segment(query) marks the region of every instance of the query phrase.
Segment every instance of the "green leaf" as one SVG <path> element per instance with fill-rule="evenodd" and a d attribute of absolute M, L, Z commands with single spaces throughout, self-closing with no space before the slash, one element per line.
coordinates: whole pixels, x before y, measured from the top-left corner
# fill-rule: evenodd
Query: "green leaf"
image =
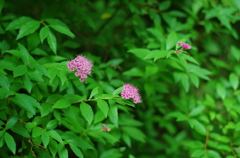
<path fill-rule="evenodd" d="M 221 23 L 223 25 L 231 31 L 232 31 L 232 27 L 228 19 L 229 19 L 226 15 L 222 14 L 218 16 L 217 17 Z"/>
<path fill-rule="evenodd" d="M 62 158 L 68 158 L 68 150 L 63 146 L 62 148 L 58 150 L 59 157 Z"/>
<path fill-rule="evenodd" d="M 62 87 L 67 80 L 68 80 L 67 75 L 67 71 L 61 70 L 62 71 L 58 72 L 60 74 L 57 74 L 60 78 L 62 85 Z"/>
<path fill-rule="evenodd" d="M 75 146 L 79 147 L 84 150 L 89 149 L 94 149 L 92 145 L 91 145 L 86 141 L 84 141 L 82 137 L 80 137 L 75 134 L 71 132 L 65 132 L 63 136 L 62 136 L 64 140 L 65 140 L 71 144 Z"/>
<path fill-rule="evenodd" d="M 190 112 L 189 116 L 195 116 L 200 114 L 205 108 L 205 107 L 206 106 L 203 105 L 199 106 L 195 108 Z"/>
<path fill-rule="evenodd" d="M 59 32 L 68 36 L 72 38 L 76 37 L 75 36 L 68 28 L 62 26 L 56 25 L 50 25 L 50 27 Z"/>
<path fill-rule="evenodd" d="M 118 127 L 118 110 L 117 105 L 111 105 L 110 103 L 109 117 L 110 121 L 117 127 Z"/>
<path fill-rule="evenodd" d="M 50 95 L 49 95 L 46 101 L 46 103 L 47 103 L 51 104 L 56 102 L 61 99 L 63 99 L 63 96 L 59 94 L 52 94 Z"/>
<path fill-rule="evenodd" d="M 105 116 L 105 118 L 107 118 L 109 109 L 108 104 L 107 102 L 101 99 L 97 99 L 97 104 L 99 108 L 103 113 Z"/>
<path fill-rule="evenodd" d="M 36 128 L 33 128 L 32 133 L 32 137 L 35 138 L 40 137 L 42 134 L 42 128 L 38 127 L 34 127 Z"/>
<path fill-rule="evenodd" d="M 122 137 L 124 142 L 128 145 L 127 146 L 131 148 L 131 139 L 129 135 L 125 133 L 123 133 Z"/>
<path fill-rule="evenodd" d="M 219 59 L 217 59 L 213 57 L 211 58 L 210 59 L 214 66 L 215 65 L 217 67 L 221 68 L 225 68 L 229 65 L 227 63 Z"/>
<path fill-rule="evenodd" d="M 168 61 L 168 64 L 174 68 L 179 69 L 177 70 L 181 70 L 182 73 L 182 71 L 186 71 L 182 64 L 178 59 L 174 57 L 170 57 Z M 178 71 L 173 72 L 176 73 L 176 72 L 179 73 L 181 73 Z"/>
<path fill-rule="evenodd" d="M 101 122 L 105 119 L 105 117 L 103 113 L 99 110 L 98 110 L 94 116 L 94 124 Z"/>
<path fill-rule="evenodd" d="M 32 20 L 34 20 L 32 18 L 28 17 L 21 17 L 11 22 L 6 29 L 6 30 L 17 29 L 21 28 L 22 26 L 23 25 Z"/>
<path fill-rule="evenodd" d="M 169 50 L 176 45 L 178 40 L 178 36 L 177 36 L 176 32 L 171 32 L 168 36 L 166 42 L 166 49 Z"/>
<path fill-rule="evenodd" d="M 33 47 L 35 48 L 31 51 L 31 54 L 42 56 L 47 56 L 48 55 L 44 50 L 37 47 Z"/>
<path fill-rule="evenodd" d="M 195 74 L 191 73 L 190 75 L 189 73 L 189 77 L 192 83 L 193 83 L 196 88 L 200 87 L 199 86 L 199 79 Z"/>
<path fill-rule="evenodd" d="M 145 136 L 143 132 L 138 129 L 134 127 L 122 127 L 123 132 L 131 137 L 136 140 L 143 142 L 145 142 Z"/>
<path fill-rule="evenodd" d="M 4 0 L 0 0 L 0 14 L 2 10 L 2 9 L 4 6 Z"/>
<path fill-rule="evenodd" d="M 193 152 L 191 155 L 191 157 L 198 157 L 204 155 L 205 153 L 204 149 L 198 149 L 194 151 Z"/>
<path fill-rule="evenodd" d="M 97 88 L 94 88 L 91 92 L 89 99 L 90 99 L 94 96 L 99 93 L 98 91 L 99 87 L 95 87 Z"/>
<path fill-rule="evenodd" d="M 229 138 L 226 136 L 220 135 L 222 134 L 214 133 L 210 133 L 210 138 L 217 140 L 219 142 L 227 143 L 230 142 L 230 138 Z"/>
<path fill-rule="evenodd" d="M 80 110 L 84 118 L 85 118 L 89 125 L 90 125 L 93 120 L 94 116 L 93 111 L 91 106 L 83 102 L 80 104 Z"/>
<path fill-rule="evenodd" d="M 29 133 L 25 127 L 19 122 L 17 122 L 14 126 L 10 128 L 12 131 L 26 138 L 30 138 L 31 137 Z"/>
<path fill-rule="evenodd" d="M 18 117 L 16 116 L 14 116 L 10 119 L 9 119 L 5 126 L 5 130 L 9 129 L 10 128 L 16 124 L 18 120 Z"/>
<path fill-rule="evenodd" d="M 49 27 L 45 27 L 47 26 L 43 27 L 42 27 L 39 34 L 41 42 L 42 44 L 43 42 L 47 37 L 48 36 L 50 31 Z"/>
<path fill-rule="evenodd" d="M 80 149 L 76 146 L 70 143 L 69 142 L 70 147 L 77 157 L 78 155 L 79 158 L 83 158 L 84 157 Z"/>
<path fill-rule="evenodd" d="M 61 21 L 57 19 L 47 19 L 45 20 L 49 23 L 50 27 L 51 27 L 55 30 L 72 38 L 76 37 L 75 36 L 70 30 L 67 26 L 66 24 L 65 24 Z"/>
<path fill-rule="evenodd" d="M 2 138 L 5 131 L 1 130 L 0 133 L 0 138 Z"/>
<path fill-rule="evenodd" d="M 239 61 L 240 59 L 240 48 L 239 50 L 236 46 L 232 45 L 231 46 L 231 54 L 233 58 L 237 61 Z"/>
<path fill-rule="evenodd" d="M 157 65 L 153 64 L 150 64 L 146 66 L 145 77 L 146 77 L 156 74 L 158 70 L 159 69 Z"/>
<path fill-rule="evenodd" d="M 155 61 L 161 58 L 167 58 L 167 57 L 169 53 L 169 51 L 167 50 L 154 50 L 150 52 L 144 59 L 149 59 L 154 58 L 154 62 Z"/>
<path fill-rule="evenodd" d="M 240 131 L 240 122 L 238 122 L 235 126 L 235 130 L 238 131 Z"/>
<path fill-rule="evenodd" d="M 49 33 L 47 37 L 47 41 L 51 49 L 54 53 L 55 54 L 57 54 L 57 41 L 55 36 L 50 30 Z"/>
<path fill-rule="evenodd" d="M 180 54 L 182 55 L 176 54 L 179 59 L 179 61 L 178 62 L 181 67 L 186 71 L 188 71 L 189 67 L 188 68 L 188 64 L 186 60 L 183 56 L 184 55 Z"/>
<path fill-rule="evenodd" d="M 10 84 L 8 80 L 8 79 L 4 74 L 0 73 L 0 86 L 5 89 L 7 90 L 11 90 L 8 88 L 10 88 Z"/>
<path fill-rule="evenodd" d="M 189 55 L 185 54 L 180 55 L 184 57 L 182 58 L 184 58 L 189 61 L 198 65 L 200 64 L 194 59 L 194 58 Z"/>
<path fill-rule="evenodd" d="M 27 122 L 29 123 L 26 123 L 25 127 L 28 129 L 32 129 L 32 128 L 36 127 L 36 124 L 31 122 Z"/>
<path fill-rule="evenodd" d="M 193 73 L 199 77 L 206 80 L 209 80 L 209 77 L 206 75 L 210 75 L 211 73 L 209 70 L 205 69 L 202 68 L 194 64 L 192 64 L 188 63 L 189 66 L 188 67 L 189 70 L 188 71 Z"/>
<path fill-rule="evenodd" d="M 59 146 L 55 140 L 51 139 L 50 140 L 49 145 L 49 149 L 52 155 L 52 157 L 55 157 L 56 153 L 57 153 L 58 147 Z"/>
<path fill-rule="evenodd" d="M 16 144 L 14 139 L 9 133 L 5 132 L 4 134 L 4 138 L 5 142 L 10 150 L 11 150 L 14 155 L 16 152 Z"/>
<path fill-rule="evenodd" d="M 27 71 L 27 66 L 25 65 L 18 65 L 18 66 L 14 68 L 13 73 L 14 77 L 16 77 L 24 75 Z"/>
<path fill-rule="evenodd" d="M 0 62 L 0 66 L 3 70 L 4 69 L 12 71 L 15 67 L 14 63 L 13 63 L 10 61 L 5 60 L 1 60 Z M 17 51 L 20 52 L 19 50 Z M 22 53 L 18 53 L 20 54 Z M 10 51 L 10 50 L 9 49 L 9 51 Z M 7 54 L 7 51 L 6 52 Z"/>
<path fill-rule="evenodd" d="M 35 81 L 40 82 L 44 81 L 42 77 L 42 75 L 37 72 L 29 72 L 29 70 L 27 74 L 30 78 L 30 79 Z"/>
<path fill-rule="evenodd" d="M 34 107 L 36 107 L 40 109 L 41 109 L 41 107 L 39 103 L 33 98 L 25 94 L 21 94 L 17 93 L 15 96 L 16 100 L 17 99 L 16 103 L 22 107 L 27 111 L 30 112 L 30 113 L 35 115 L 36 111 Z"/>
<path fill-rule="evenodd" d="M 113 92 L 113 95 L 117 95 L 121 93 L 123 89 L 123 86 L 122 86 L 118 88 Z"/>
<path fill-rule="evenodd" d="M 21 96 L 28 102 L 35 107 L 39 109 L 41 109 L 41 106 L 39 102 L 37 102 L 37 100 L 32 97 L 28 96 L 29 95 L 22 94 Z M 19 94 L 18 93 L 18 95 L 19 95 Z"/>
<path fill-rule="evenodd" d="M 25 87 L 29 93 L 30 93 L 33 87 L 33 83 L 31 81 L 29 76 L 27 75 L 29 74 L 25 74 L 23 78 L 23 82 L 25 86 Z"/>
<path fill-rule="evenodd" d="M 34 49 L 37 49 L 37 48 L 40 43 L 40 41 L 39 36 L 37 32 L 36 32 L 32 34 L 27 36 L 27 42 L 28 50 L 32 50 L 31 53 L 32 54 Z M 33 58 L 32 57 L 32 61 L 36 62 L 37 61 Z M 42 50 L 38 48 L 38 52 L 39 51 L 44 51 Z"/>
<path fill-rule="evenodd" d="M 234 100 L 231 98 L 227 98 L 223 100 L 224 105 L 229 113 L 230 109 L 231 111 L 234 104 Z"/>
<path fill-rule="evenodd" d="M 61 109 L 66 108 L 70 106 L 71 106 L 71 104 L 68 100 L 64 99 L 60 99 L 54 104 L 53 108 Z"/>
<path fill-rule="evenodd" d="M 125 106 L 126 105 L 130 106 L 135 107 L 135 105 L 132 101 L 124 99 L 125 100 L 116 100 L 116 102 L 120 104 Z"/>
<path fill-rule="evenodd" d="M 221 99 L 224 99 L 226 96 L 226 91 L 222 84 L 218 83 L 217 83 L 216 87 L 217 93 Z"/>
<path fill-rule="evenodd" d="M 49 135 L 47 131 L 43 131 L 41 137 L 43 144 L 45 148 L 48 146 L 50 139 Z"/>
<path fill-rule="evenodd" d="M 52 105 L 51 105 L 47 103 L 43 103 L 42 106 L 42 108 L 40 112 L 41 113 L 41 117 L 43 117 L 47 115 L 51 112 L 52 108 Z"/>
<path fill-rule="evenodd" d="M 189 90 L 190 85 L 189 82 L 189 78 L 187 74 L 183 73 L 182 72 L 181 80 L 182 86 L 183 86 L 185 91 L 188 92 Z"/>
<path fill-rule="evenodd" d="M 234 73 L 231 73 L 229 77 L 229 79 L 230 83 L 234 90 L 236 90 L 237 89 L 239 84 L 239 80 L 238 76 Z"/>
<path fill-rule="evenodd" d="M 4 137 L 1 136 L 0 139 L 0 149 L 4 144 Z M 0 132 L 3 133 L 3 131 Z"/>
<path fill-rule="evenodd" d="M 76 94 L 65 94 L 63 98 L 64 99 L 65 99 L 71 102 L 71 103 L 78 102 L 85 100 L 85 96 L 81 96 Z"/>
<path fill-rule="evenodd" d="M 131 69 L 124 72 L 123 71 L 123 75 L 133 76 L 140 77 L 141 75 L 141 78 L 144 74 L 144 73 L 140 68 L 135 67 L 131 68 Z"/>
<path fill-rule="evenodd" d="M 52 83 L 56 76 L 59 72 L 59 70 L 54 67 L 50 67 L 48 70 L 48 71 L 50 78 L 50 85 Z"/>
<path fill-rule="evenodd" d="M 45 76 L 49 78 L 50 78 L 48 71 L 47 72 L 46 68 L 39 64 L 31 64 L 35 69 L 36 67 L 36 71 L 37 70 Z"/>
<path fill-rule="evenodd" d="M 49 132 L 48 130 L 49 135 L 56 140 L 61 143 L 62 143 L 62 139 L 60 135 L 54 130 L 50 130 Z"/>
<path fill-rule="evenodd" d="M 128 52 L 133 54 L 137 56 L 139 58 L 143 60 L 144 60 L 144 58 L 150 54 L 150 50 L 146 49 L 132 49 L 128 51 Z"/>
<path fill-rule="evenodd" d="M 195 119 L 191 119 L 187 122 L 189 122 L 190 126 L 194 128 L 197 132 L 203 135 L 206 135 L 206 129 L 203 125 L 202 123 Z"/>
<path fill-rule="evenodd" d="M 223 156 L 220 156 L 220 155 L 217 151 L 211 150 L 207 150 L 207 155 L 212 158 L 221 158 Z"/>
<path fill-rule="evenodd" d="M 121 152 L 119 151 L 121 150 L 115 149 L 108 149 L 110 150 L 106 150 L 103 152 L 102 153 L 99 158 L 121 158 L 122 156 Z"/>
<path fill-rule="evenodd" d="M 46 128 L 47 129 L 53 129 L 57 127 L 58 126 L 58 122 L 55 118 L 54 120 L 51 120 L 47 123 Z"/>
<path fill-rule="evenodd" d="M 19 33 L 17 37 L 17 41 L 18 40 L 23 37 L 33 33 L 38 29 L 40 25 L 40 21 L 38 21 L 31 19 L 31 20 L 27 22 L 23 25 L 22 26 L 20 29 Z"/>
<path fill-rule="evenodd" d="M 168 9 L 171 5 L 171 1 L 164 1 L 160 3 L 162 4 L 160 5 L 159 6 L 159 11 L 163 11 Z"/>
<path fill-rule="evenodd" d="M 22 45 L 19 43 L 18 42 L 18 46 L 21 52 L 21 57 L 23 61 L 24 64 L 27 65 L 29 64 L 30 60 L 30 55 L 26 48 Z"/>
<path fill-rule="evenodd" d="M 114 136 L 111 134 L 107 132 L 102 132 L 100 133 L 99 134 L 99 135 L 106 139 L 109 143 L 113 145 L 118 142 L 118 139 Z"/>

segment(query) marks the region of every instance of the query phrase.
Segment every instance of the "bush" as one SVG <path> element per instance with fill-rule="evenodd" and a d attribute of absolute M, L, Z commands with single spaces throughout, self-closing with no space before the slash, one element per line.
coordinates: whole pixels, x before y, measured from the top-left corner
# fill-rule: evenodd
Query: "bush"
<path fill-rule="evenodd" d="M 0 156 L 5 157 L 53 157 L 118 158 L 122 157 L 139 158 L 191 157 L 198 158 L 232 158 L 240 156 L 239 146 L 240 130 L 240 95 L 239 84 L 240 68 L 239 27 L 240 3 L 236 0 L 205 0 L 163 1 L 147 0 L 129 1 L 125 0 L 103 1 L 76 0 L 28 1 L 0 0 L 0 34 L 1 38 L 0 45 L 1 52 L 0 69 Z"/>

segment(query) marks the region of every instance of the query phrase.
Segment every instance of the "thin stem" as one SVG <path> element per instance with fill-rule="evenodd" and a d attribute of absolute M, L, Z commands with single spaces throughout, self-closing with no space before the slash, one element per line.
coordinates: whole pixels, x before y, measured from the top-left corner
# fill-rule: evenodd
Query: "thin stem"
<path fill-rule="evenodd" d="M 205 153 L 206 153 L 208 144 L 209 136 L 209 132 L 207 127 L 206 130 L 206 140 L 204 146 Z"/>
<path fill-rule="evenodd" d="M 98 99 L 90 99 L 76 102 L 70 103 L 73 104 L 84 102 L 95 101 L 100 98 L 96 98 Z M 112 98 L 108 97 L 110 98 L 101 98 L 99 99 L 108 100 L 112 100 L 110 99 L 115 100 L 124 100 L 121 98 Z"/>
<path fill-rule="evenodd" d="M 41 22 L 45 27 L 49 27 L 42 19 Z"/>
<path fill-rule="evenodd" d="M 71 104 L 75 104 L 85 102 L 96 101 L 97 99 L 110 100 L 123 100 L 125 99 L 118 97 L 120 98 L 112 98 L 108 97 L 110 98 L 104 98 L 90 99 L 84 100 L 76 102 L 72 102 Z M 49 105 L 53 105 L 55 104 L 51 104 Z M 40 104 L 42 104 L 41 102 Z"/>
<path fill-rule="evenodd" d="M 231 140 L 230 139 L 230 144 L 232 151 L 232 155 L 233 153 L 234 157 L 237 157 L 237 154 L 235 153 L 233 145 Z"/>

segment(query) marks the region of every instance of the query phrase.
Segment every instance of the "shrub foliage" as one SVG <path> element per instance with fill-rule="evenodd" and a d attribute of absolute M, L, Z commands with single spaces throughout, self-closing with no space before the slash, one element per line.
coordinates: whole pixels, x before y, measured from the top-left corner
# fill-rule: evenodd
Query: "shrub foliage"
<path fill-rule="evenodd" d="M 205 158 L 234 158 L 240 156 L 240 92 L 239 88 L 240 66 L 239 28 L 240 20 L 240 0 L 187 0 L 179 1 L 161 0 L 139 0 L 135 1 L 121 0 L 108 1 L 104 0 L 64 0 L 36 1 L 24 0 L 20 1 L 8 0 L 0 0 L 0 48 L 1 52 L 0 61 L 0 153 L 1 157 L 53 157 L 66 158 L 70 157 L 91 158 L 118 158 L 122 157 L 135 158 L 163 158 L 167 157 L 176 158 L 182 157 Z M 73 61 L 78 55 L 82 59 L 78 62 Z M 79 72 L 73 72 L 77 67 Z"/>

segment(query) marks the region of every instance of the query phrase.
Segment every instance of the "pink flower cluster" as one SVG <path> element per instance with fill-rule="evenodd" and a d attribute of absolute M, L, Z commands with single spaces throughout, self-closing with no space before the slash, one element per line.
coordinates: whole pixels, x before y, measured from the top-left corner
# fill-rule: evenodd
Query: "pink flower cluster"
<path fill-rule="evenodd" d="M 78 56 L 74 59 L 69 62 L 67 63 L 69 64 L 67 64 L 70 71 L 74 71 L 76 67 L 77 72 L 75 72 L 75 76 L 80 76 L 80 79 L 78 79 L 82 82 L 88 77 L 87 74 L 91 74 L 92 66 L 92 65 L 91 61 L 87 59 L 87 58 L 80 55 Z"/>
<path fill-rule="evenodd" d="M 141 101 L 140 94 L 139 96 L 138 90 L 137 88 L 129 84 L 124 84 L 123 87 L 123 91 L 121 93 L 121 97 L 125 99 L 129 99 L 132 98 L 135 104 L 140 103 Z"/>
<path fill-rule="evenodd" d="M 180 45 L 185 49 L 191 49 L 191 46 L 187 44 L 182 42 L 178 42 L 178 45 Z"/>

